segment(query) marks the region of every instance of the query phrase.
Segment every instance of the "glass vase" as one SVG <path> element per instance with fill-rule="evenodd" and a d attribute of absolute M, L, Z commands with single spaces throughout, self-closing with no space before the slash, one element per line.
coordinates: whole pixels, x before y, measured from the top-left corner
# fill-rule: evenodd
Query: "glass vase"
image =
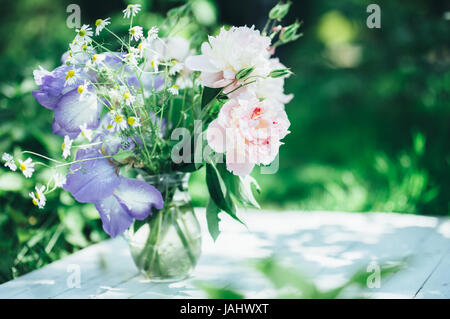
<path fill-rule="evenodd" d="M 201 253 L 201 231 L 199 223 L 193 209 L 187 187 L 188 174 L 180 173 L 175 173 L 159 175 L 146 175 L 142 173 L 137 177 L 144 180 L 155 187 L 162 193 L 164 200 L 164 208 L 158 211 L 153 212 L 149 218 L 143 221 L 135 221 L 128 231 L 127 235 L 132 258 L 138 269 L 150 280 L 160 282 L 177 281 L 188 277 L 196 265 Z"/>

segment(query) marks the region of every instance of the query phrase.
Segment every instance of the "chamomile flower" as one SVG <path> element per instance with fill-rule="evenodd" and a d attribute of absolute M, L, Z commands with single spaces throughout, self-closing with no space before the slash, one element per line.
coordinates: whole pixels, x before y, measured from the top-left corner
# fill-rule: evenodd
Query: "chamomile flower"
<path fill-rule="evenodd" d="M 78 86 L 77 89 L 77 93 L 78 91 L 80 101 L 81 101 L 85 100 L 90 93 L 89 90 L 89 86 L 90 84 L 85 80 L 83 84 Z"/>
<path fill-rule="evenodd" d="M 26 159 L 28 160 L 23 161 L 19 159 L 19 167 L 23 174 L 26 178 L 30 178 L 32 175 L 35 169 L 34 168 L 35 163 L 32 162 L 31 158 Z"/>
<path fill-rule="evenodd" d="M 61 147 L 63 154 L 64 159 L 66 159 L 69 155 L 70 157 L 72 142 L 73 144 L 73 140 L 70 139 L 69 136 L 66 135 L 64 138 L 64 142 L 63 142 Z"/>
<path fill-rule="evenodd" d="M 76 29 L 76 32 L 77 34 L 74 41 L 85 44 L 89 42 L 90 42 L 91 38 L 93 35 L 93 33 L 92 28 L 88 25 L 84 24 L 81 28 L 82 29 Z"/>
<path fill-rule="evenodd" d="M 54 187 L 57 188 L 61 188 L 66 182 L 66 176 L 63 175 L 59 173 L 55 173 L 52 177 L 54 183 Z"/>
<path fill-rule="evenodd" d="M 71 69 L 66 73 L 64 86 L 69 86 L 74 84 L 77 80 L 77 74 L 75 70 L 76 69 Z"/>
<path fill-rule="evenodd" d="M 90 60 L 92 64 L 97 65 L 101 63 L 105 60 L 106 56 L 102 54 L 94 54 L 91 59 L 92 60 Z"/>
<path fill-rule="evenodd" d="M 119 131 L 127 129 L 127 122 L 123 114 L 119 111 L 113 111 L 111 115 L 112 115 L 112 121 L 110 125 L 108 125 L 108 128 L 117 131 L 115 130 L 119 130 Z"/>
<path fill-rule="evenodd" d="M 138 48 L 132 47 L 130 47 L 129 52 L 124 56 L 124 60 L 126 64 L 133 66 L 137 66 L 138 64 L 137 58 L 141 56 L 141 55 Z"/>
<path fill-rule="evenodd" d="M 123 94 L 122 96 L 124 101 L 127 106 L 131 106 L 135 101 L 135 96 L 134 96 L 129 92 L 128 91 L 124 93 Z"/>
<path fill-rule="evenodd" d="M 101 31 L 108 25 L 110 24 L 110 19 L 109 17 L 105 19 L 97 19 L 95 23 L 96 28 L 95 33 L 96 36 L 98 36 Z"/>
<path fill-rule="evenodd" d="M 159 72 L 159 62 L 160 62 L 158 57 L 155 55 L 152 60 L 151 62 L 151 66 L 152 66 L 155 72 Z"/>
<path fill-rule="evenodd" d="M 110 88 L 112 89 L 108 90 L 109 102 L 111 103 L 112 107 L 117 107 L 121 104 L 122 100 L 122 97 L 118 89 L 116 87 L 114 88 Z"/>
<path fill-rule="evenodd" d="M 7 153 L 3 153 L 2 158 L 3 162 L 4 160 L 5 162 L 4 166 L 7 167 L 13 171 L 16 171 L 17 167 L 16 163 L 15 165 L 14 157 L 11 155 Z"/>
<path fill-rule="evenodd" d="M 42 187 L 35 186 L 35 193 L 32 192 L 28 194 L 32 199 L 33 204 L 41 209 L 45 206 L 46 202 L 46 198 L 44 194 L 45 189 L 46 187 L 44 186 L 40 186 Z"/>
<path fill-rule="evenodd" d="M 148 31 L 147 35 L 147 39 L 151 41 L 151 40 L 155 40 L 158 36 L 159 30 L 159 28 L 158 28 L 154 26 L 155 27 L 153 27 Z"/>
<path fill-rule="evenodd" d="M 129 117 L 128 117 L 127 121 L 128 125 L 129 125 L 134 128 L 136 128 L 140 126 L 140 119 L 136 117 L 132 116 L 131 116 Z"/>
<path fill-rule="evenodd" d="M 179 93 L 179 89 L 178 85 L 174 84 L 176 85 L 171 86 L 173 87 L 168 88 L 168 92 L 172 94 L 173 95 L 178 95 Z"/>
<path fill-rule="evenodd" d="M 133 17 L 140 11 L 141 7 L 141 5 L 139 4 L 129 4 L 123 12 L 124 14 L 124 18 L 128 18 Z"/>
<path fill-rule="evenodd" d="M 87 124 L 85 123 L 79 127 L 81 130 L 81 135 L 90 141 L 92 140 L 93 132 L 92 130 L 87 128 Z"/>
<path fill-rule="evenodd" d="M 143 39 L 143 28 L 140 26 L 135 26 L 131 28 L 130 27 L 129 32 L 132 40 L 139 41 L 142 37 Z"/>
<path fill-rule="evenodd" d="M 173 60 L 173 65 L 169 70 L 169 75 L 173 76 L 178 73 L 182 71 L 184 68 L 184 64 L 177 61 L 178 60 Z"/>

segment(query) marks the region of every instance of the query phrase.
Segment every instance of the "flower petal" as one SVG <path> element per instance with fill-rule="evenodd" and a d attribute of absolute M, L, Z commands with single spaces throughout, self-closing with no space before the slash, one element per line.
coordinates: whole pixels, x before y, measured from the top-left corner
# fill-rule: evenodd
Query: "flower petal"
<path fill-rule="evenodd" d="M 216 66 L 212 64 L 207 56 L 203 55 L 198 55 L 196 56 L 191 56 L 186 59 L 186 66 L 190 69 L 192 70 L 206 72 L 211 73 L 215 73 L 219 71 L 220 71 Z"/>
<path fill-rule="evenodd" d="M 120 180 L 115 171 L 115 167 L 106 159 L 94 159 L 72 164 L 69 169 L 66 183 L 63 188 L 71 193 L 77 201 L 84 203 L 89 202 L 94 202 L 100 200 L 113 194 L 114 189 L 118 184 Z M 76 159 L 79 160 L 99 157 L 103 156 L 97 149 L 80 149 L 77 153 Z"/>
<path fill-rule="evenodd" d="M 116 237 L 118 235 L 123 233 L 132 223 L 133 219 L 122 206 L 118 201 L 115 196 L 109 196 L 105 198 L 94 203 L 96 207 L 99 212 L 102 222 L 104 231 L 112 237 Z"/>
<path fill-rule="evenodd" d="M 208 145 L 215 151 L 219 153 L 222 153 L 226 151 L 226 132 L 224 127 L 220 125 L 218 119 L 214 119 L 209 125 L 206 134 Z"/>
<path fill-rule="evenodd" d="M 94 129 L 98 127 L 99 123 L 100 107 L 100 103 L 97 103 L 97 98 L 95 94 L 89 94 L 84 100 L 80 101 L 78 90 L 72 90 L 72 91 L 64 95 L 58 103 L 54 111 L 56 121 L 62 129 L 72 132 L 80 132 L 79 127 L 85 123 L 87 124 L 87 128 Z"/>
<path fill-rule="evenodd" d="M 114 194 L 122 205 L 128 212 L 131 216 L 139 220 L 145 219 L 151 212 L 152 207 L 159 209 L 163 209 L 164 203 L 161 193 L 154 187 L 145 182 L 140 180 L 121 177 L 119 184 L 114 191 Z"/>

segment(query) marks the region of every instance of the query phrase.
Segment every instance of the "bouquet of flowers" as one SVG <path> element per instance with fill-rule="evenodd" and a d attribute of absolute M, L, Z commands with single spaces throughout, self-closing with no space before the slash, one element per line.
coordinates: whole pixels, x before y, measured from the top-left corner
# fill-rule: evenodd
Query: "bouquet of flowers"
<path fill-rule="evenodd" d="M 215 240 L 219 234 L 219 213 L 223 211 L 240 222 L 235 210 L 238 205 L 259 207 L 252 193 L 252 185 L 258 185 L 249 175 L 255 165 L 270 165 L 274 160 L 290 125 L 283 106 L 293 98 L 283 93 L 284 81 L 291 73 L 274 55 L 277 46 L 299 39 L 299 21 L 284 28 L 280 23 L 289 10 L 290 3 L 280 3 L 270 11 L 268 22 L 261 32 L 250 26 L 222 28 L 216 36 L 207 36 L 203 43 L 176 36 L 176 26 L 181 19 L 192 19 L 190 3 L 170 11 L 163 25 L 152 27 L 144 33 L 144 28 L 133 24 L 133 18 L 140 12 L 140 4 L 128 5 L 122 17 L 129 20 L 128 36 L 122 37 L 109 29 L 110 18 L 96 20 L 95 27 L 84 25 L 76 31 L 75 37 L 62 57 L 62 64 L 51 72 L 41 67 L 34 71 L 34 79 L 39 88 L 32 94 L 41 105 L 54 113 L 52 132 L 62 137 L 62 159 L 55 159 L 29 151 L 22 152 L 31 156 L 25 159 L 3 154 L 4 165 L 15 171 L 17 167 L 27 178 L 31 177 L 37 164 L 53 168 L 55 173 L 46 185 L 37 185 L 30 196 L 34 204 L 40 208 L 44 207 L 47 194 L 60 187 L 69 192 L 79 203 L 93 203 L 99 212 L 105 232 L 114 237 L 125 232 L 129 240 L 132 255 L 137 266 L 149 277 L 162 279 L 184 277 L 194 267 L 199 256 L 201 243 L 200 230 L 187 193 L 186 174 L 206 167 L 206 183 L 210 196 L 206 214 L 209 231 Z M 114 44 L 104 43 L 97 39 L 104 32 L 118 41 Z M 44 159 L 46 163 L 34 161 L 32 157 Z"/>

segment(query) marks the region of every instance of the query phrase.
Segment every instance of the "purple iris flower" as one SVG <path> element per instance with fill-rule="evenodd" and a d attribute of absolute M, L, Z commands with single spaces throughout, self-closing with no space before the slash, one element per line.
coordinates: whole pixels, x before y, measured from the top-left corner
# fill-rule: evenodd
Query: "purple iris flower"
<path fill-rule="evenodd" d="M 36 84 L 40 86 L 39 90 L 33 91 L 33 95 L 40 104 L 49 109 L 54 111 L 55 116 L 55 120 L 52 126 L 53 131 L 56 135 L 63 136 L 68 135 L 72 138 L 76 137 L 81 131 L 79 126 L 85 123 L 89 129 L 94 129 L 98 127 L 101 108 L 101 103 L 98 103 L 96 95 L 92 90 L 84 99 L 80 99 L 80 95 L 77 91 L 78 86 L 83 84 L 85 80 L 91 80 L 94 78 L 80 68 L 63 65 L 50 72 L 42 68 L 34 71 L 34 76 Z M 70 85 L 65 85 L 67 73 L 73 69 L 77 75 L 77 80 Z"/>
<path fill-rule="evenodd" d="M 131 224 L 134 219 L 142 220 L 146 218 L 151 214 L 152 208 L 159 209 L 163 209 L 164 203 L 161 193 L 154 187 L 143 181 L 119 176 L 115 166 L 107 158 L 96 158 L 103 156 L 99 147 L 95 148 L 85 149 L 78 150 L 76 160 L 86 160 L 71 165 L 68 172 L 66 183 L 63 188 L 71 193 L 77 201 L 84 203 L 89 202 L 95 205 L 100 214 L 105 232 L 114 237 L 124 232 Z"/>

